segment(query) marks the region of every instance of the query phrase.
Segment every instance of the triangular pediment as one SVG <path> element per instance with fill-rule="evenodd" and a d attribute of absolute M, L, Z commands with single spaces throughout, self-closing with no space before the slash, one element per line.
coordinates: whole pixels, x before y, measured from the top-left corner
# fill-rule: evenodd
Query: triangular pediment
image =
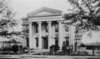
<path fill-rule="evenodd" d="M 44 11 L 45 12 L 41 12 L 33 16 L 41 16 L 50 15 L 54 15 L 54 13 L 52 13 Z"/>
<path fill-rule="evenodd" d="M 31 14 L 27 15 L 33 17 L 38 16 L 36 17 L 41 16 L 52 16 L 57 15 L 61 15 L 62 11 L 50 8 L 42 7 L 44 8 L 37 9 L 36 11 L 29 13 Z"/>

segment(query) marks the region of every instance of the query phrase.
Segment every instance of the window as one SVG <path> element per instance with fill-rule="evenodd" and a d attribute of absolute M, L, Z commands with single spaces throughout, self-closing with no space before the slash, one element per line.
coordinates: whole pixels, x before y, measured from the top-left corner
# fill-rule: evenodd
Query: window
<path fill-rule="evenodd" d="M 38 24 L 34 22 L 32 25 L 35 27 L 33 28 L 35 33 L 38 33 Z"/>
<path fill-rule="evenodd" d="M 56 32 L 60 31 L 58 29 L 58 25 L 55 25 L 55 32 Z"/>

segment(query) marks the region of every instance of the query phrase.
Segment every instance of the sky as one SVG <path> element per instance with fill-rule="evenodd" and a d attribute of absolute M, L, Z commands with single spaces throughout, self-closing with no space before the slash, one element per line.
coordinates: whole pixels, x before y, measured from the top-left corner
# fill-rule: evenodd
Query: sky
<path fill-rule="evenodd" d="M 8 3 L 10 7 L 14 10 L 16 14 L 16 18 L 20 19 L 20 18 L 24 17 L 29 13 L 36 10 L 37 9 L 41 8 L 42 7 L 47 7 L 57 9 L 64 11 L 66 11 L 69 7 L 70 9 L 70 6 L 67 1 L 68 0 L 9 0 L 8 2 L 10 3 Z"/>

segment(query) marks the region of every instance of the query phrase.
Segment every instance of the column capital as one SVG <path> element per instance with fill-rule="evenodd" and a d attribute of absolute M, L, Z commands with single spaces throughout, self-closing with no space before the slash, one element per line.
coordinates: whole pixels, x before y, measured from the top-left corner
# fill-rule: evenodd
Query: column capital
<path fill-rule="evenodd" d="M 58 21 L 59 26 L 61 26 L 62 22 L 60 21 Z"/>
<path fill-rule="evenodd" d="M 33 23 L 31 22 L 29 22 L 29 25 Z"/>
<path fill-rule="evenodd" d="M 50 28 L 51 26 L 52 21 L 48 21 L 49 22 L 47 22 L 49 26 L 50 24 Z"/>
<path fill-rule="evenodd" d="M 40 21 L 36 23 L 40 24 L 43 22 Z"/>
<path fill-rule="evenodd" d="M 47 23 L 51 23 L 53 21 L 47 21 Z"/>
<path fill-rule="evenodd" d="M 60 20 L 56 22 L 61 23 L 64 22 Z"/>

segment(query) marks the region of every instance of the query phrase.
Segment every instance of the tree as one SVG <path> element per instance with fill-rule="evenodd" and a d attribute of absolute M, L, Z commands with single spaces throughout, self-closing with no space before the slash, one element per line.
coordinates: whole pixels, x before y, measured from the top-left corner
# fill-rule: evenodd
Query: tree
<path fill-rule="evenodd" d="M 14 15 L 14 14 L 6 4 L 6 1 L 4 0 L 0 0 L 0 36 L 5 36 L 9 35 L 10 30 L 8 29 L 11 28 L 16 25 L 17 25 L 17 24 L 14 18 L 13 19 Z"/>
<path fill-rule="evenodd" d="M 79 29 L 93 30 L 100 30 L 98 27 L 99 25 L 100 27 L 100 19 L 99 21 L 100 17 L 100 0 L 68 0 L 74 8 L 72 10 L 73 12 L 69 14 L 66 14 L 64 18 L 67 20 L 68 19 L 72 19 L 70 23 L 71 24 L 75 24 L 77 28 L 76 32 L 77 31 L 81 30 Z M 92 41 L 91 43 L 93 44 L 91 45 L 86 45 L 86 47 L 93 50 L 93 56 L 94 54 L 94 49 L 97 49 L 99 47 L 97 46 L 92 46 L 94 45 Z M 92 31 L 88 32 L 92 34 L 90 35 L 94 35 L 90 32 Z M 86 37 L 85 36 L 85 39 L 88 40 L 90 39 L 86 39 Z M 93 38 L 92 36 L 91 39 Z M 95 39 L 97 39 L 96 37 Z M 83 38 L 82 40 L 84 40 Z"/>
<path fill-rule="evenodd" d="M 100 0 L 68 0 L 66 1 L 70 2 L 73 8 L 69 10 L 72 12 L 64 15 L 64 19 L 67 21 L 66 24 L 75 25 L 76 29 L 75 30 L 75 34 L 77 37 L 76 32 L 77 34 L 83 29 L 84 31 L 84 29 L 90 32 L 92 32 L 89 30 L 100 30 L 98 27 L 99 24 L 100 26 L 100 19 L 99 21 L 100 17 Z M 73 49 L 75 44 L 75 42 L 73 45 Z M 80 34 L 79 35 L 80 37 Z"/>
<path fill-rule="evenodd" d="M 70 2 L 73 7 L 74 8 L 70 10 L 72 10 L 72 13 L 68 14 L 65 14 L 64 17 L 66 20 L 71 19 L 72 19 L 70 23 L 71 24 L 76 24 L 77 26 L 76 27 L 83 29 L 89 29 L 96 30 L 99 28 L 96 26 L 100 25 L 100 19 L 99 21 L 100 17 L 100 0 L 68 0 L 68 2 Z"/>

